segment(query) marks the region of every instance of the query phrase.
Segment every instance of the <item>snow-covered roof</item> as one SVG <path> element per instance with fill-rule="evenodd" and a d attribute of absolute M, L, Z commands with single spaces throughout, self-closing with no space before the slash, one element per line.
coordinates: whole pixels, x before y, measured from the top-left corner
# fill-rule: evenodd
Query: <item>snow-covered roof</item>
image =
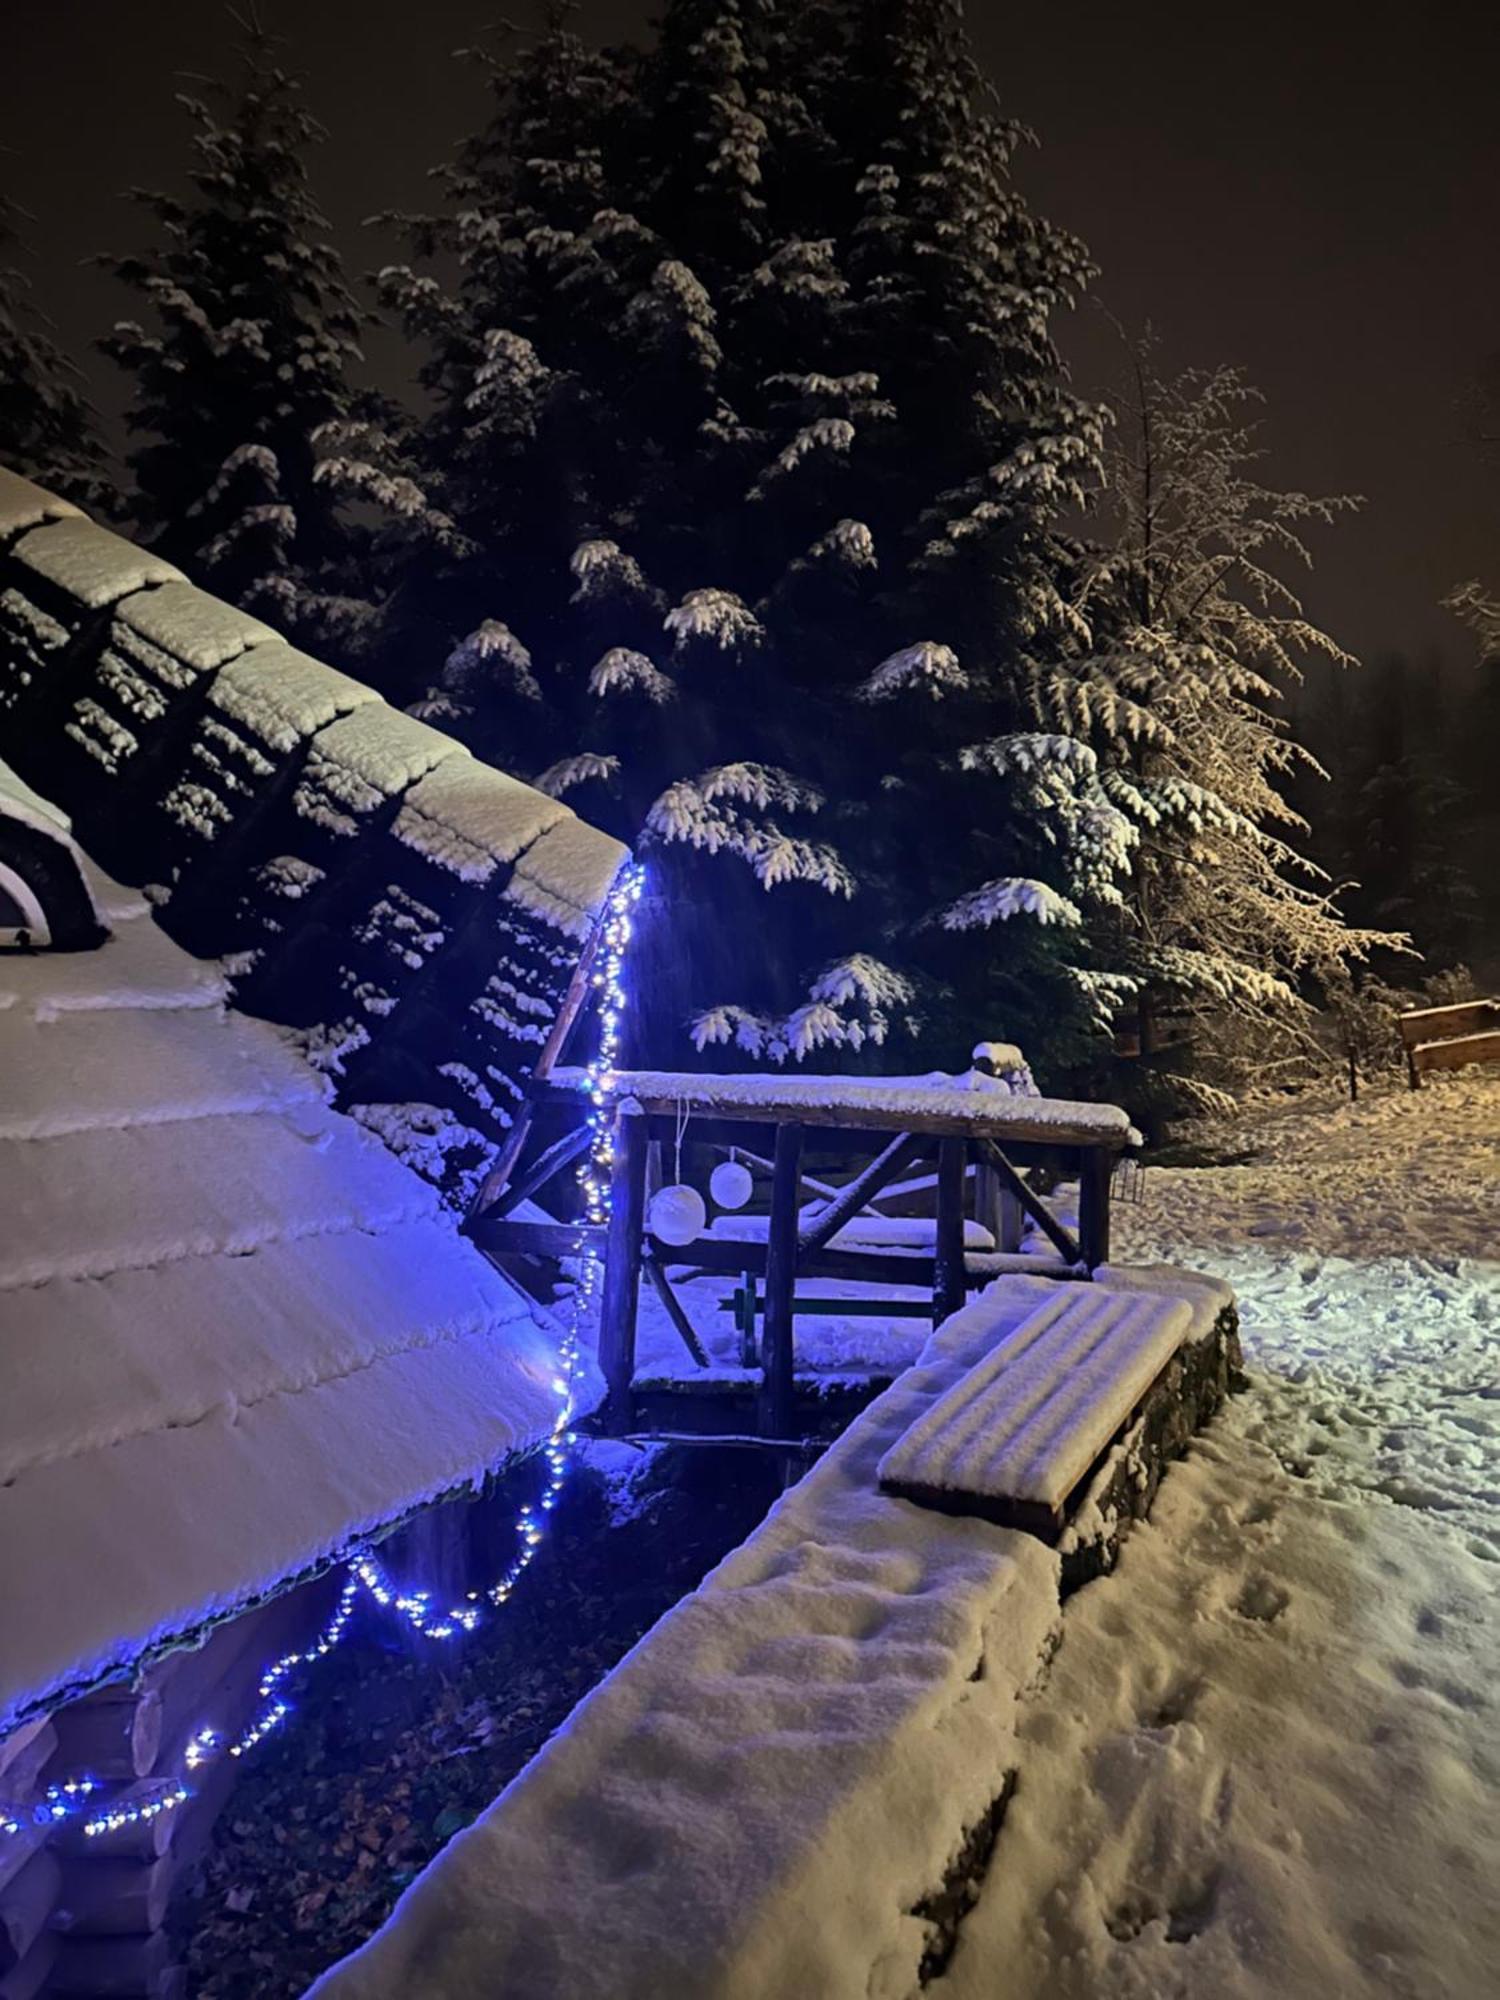
<path fill-rule="evenodd" d="M 90 870 L 96 902 L 116 933 L 98 952 L 0 957 L 0 1182 L 8 1192 L 0 1240 L 0 1686 L 0 1735 L 20 1715 L 257 1596 L 546 1434 L 554 1416 L 551 1348 L 523 1301 L 458 1233 L 434 1191 L 358 1124 L 328 1108 L 323 1084 L 272 1027 L 226 1012 L 217 969 L 186 956 L 156 925 L 142 900 Z"/>
<path fill-rule="evenodd" d="M 87 609 L 100 610 L 125 596 L 153 585 L 184 581 L 180 571 L 161 558 L 77 515 L 48 523 L 25 534 L 12 552 L 14 560 L 64 591 Z"/>
<path fill-rule="evenodd" d="M 81 517 L 81 510 L 63 498 L 52 494 L 20 475 L 0 465 L 0 541 L 8 540 L 44 522 Z"/>

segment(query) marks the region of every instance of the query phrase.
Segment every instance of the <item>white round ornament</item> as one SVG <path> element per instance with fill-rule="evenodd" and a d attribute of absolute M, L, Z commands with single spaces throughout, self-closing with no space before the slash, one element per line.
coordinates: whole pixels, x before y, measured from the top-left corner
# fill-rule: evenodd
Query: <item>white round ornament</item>
<path fill-rule="evenodd" d="M 651 1198 L 647 1218 L 650 1232 L 663 1243 L 673 1246 L 684 1246 L 696 1240 L 702 1233 L 706 1224 L 706 1208 L 702 1196 L 689 1185 L 675 1184 L 660 1188 Z"/>
<path fill-rule="evenodd" d="M 721 1209 L 732 1210 L 743 1208 L 753 1194 L 753 1178 L 749 1170 L 737 1160 L 727 1160 L 715 1166 L 710 1176 L 710 1192 L 714 1201 Z"/>

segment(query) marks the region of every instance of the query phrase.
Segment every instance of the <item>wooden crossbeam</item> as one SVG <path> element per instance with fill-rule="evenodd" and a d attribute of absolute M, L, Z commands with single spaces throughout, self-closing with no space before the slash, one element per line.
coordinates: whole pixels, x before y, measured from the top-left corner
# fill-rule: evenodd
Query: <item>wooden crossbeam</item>
<path fill-rule="evenodd" d="M 491 1205 L 474 1219 L 481 1220 L 500 1219 L 535 1193 L 566 1166 L 583 1155 L 590 1147 L 593 1135 L 591 1127 L 586 1122 L 555 1141 L 541 1153 L 524 1176 L 501 1187 Z"/>
<path fill-rule="evenodd" d="M 1080 1246 L 1070 1233 L 1050 1212 L 1040 1198 L 1020 1176 L 996 1143 L 985 1141 L 985 1156 L 995 1168 L 1005 1186 L 1015 1197 L 1065 1259 L 1076 1265 L 1084 1263 Z"/>
<path fill-rule="evenodd" d="M 674 1327 L 696 1365 L 706 1369 L 710 1364 L 707 1352 L 664 1271 L 654 1248 L 649 1243 L 643 1246 L 643 1269 L 667 1312 Z"/>
<path fill-rule="evenodd" d="M 899 1173 L 915 1162 L 924 1150 L 923 1142 L 913 1135 L 902 1135 L 890 1143 L 867 1168 L 841 1190 L 812 1224 L 798 1233 L 797 1248 L 799 1258 L 820 1250 L 867 1205 L 873 1196 Z"/>

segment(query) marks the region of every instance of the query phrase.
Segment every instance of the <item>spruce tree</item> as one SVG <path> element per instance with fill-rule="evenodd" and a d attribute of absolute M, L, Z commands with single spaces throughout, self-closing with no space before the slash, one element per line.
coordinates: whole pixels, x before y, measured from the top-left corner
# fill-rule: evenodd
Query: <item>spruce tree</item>
<path fill-rule="evenodd" d="M 81 374 L 56 346 L 48 322 L 31 297 L 31 285 L 19 261 L 26 255 L 25 225 L 29 219 L 16 204 L 0 194 L 0 463 L 89 509 L 110 511 L 112 500 L 94 411 L 88 402 Z"/>
<path fill-rule="evenodd" d="M 99 344 L 134 380 L 128 427 L 139 441 L 129 455 L 138 521 L 153 545 L 218 593 L 272 617 L 292 635 L 340 654 L 355 653 L 375 614 L 368 601 L 343 589 L 353 544 L 331 488 L 319 485 L 317 437 L 323 426 L 351 417 L 357 405 L 349 379 L 365 314 L 348 289 L 309 184 L 306 155 L 324 133 L 302 102 L 300 82 L 279 65 L 273 40 L 250 22 L 235 84 L 210 84 L 206 97 L 179 97 L 194 126 L 188 198 L 132 188 L 130 197 L 155 220 L 158 241 L 146 254 L 100 259 L 145 302 L 147 320 L 119 322 Z"/>
<path fill-rule="evenodd" d="M 413 226 L 418 263 L 383 274 L 383 295 L 427 346 L 432 415 L 410 480 L 401 439 L 350 426 L 337 458 L 344 490 L 368 499 L 401 480 L 409 561 L 389 602 L 389 662 L 425 662 L 417 707 L 639 843 L 652 865 L 672 949 L 646 970 L 647 1041 L 659 1056 L 730 1042 L 758 1058 L 858 1049 L 920 1022 L 936 1056 L 960 1058 L 976 1032 L 1031 1034 L 1079 1015 L 1064 943 L 1123 862 L 1127 819 L 1102 793 L 1087 749 L 1030 717 L 1031 680 L 1069 633 L 1054 522 L 1088 487 L 1098 446 L 1098 418 L 1067 391 L 1047 324 L 1088 275 L 1082 248 L 1030 214 L 1011 177 L 1021 131 L 1000 117 L 967 49 L 956 0 L 672 0 L 650 49 L 589 50 L 558 11 L 539 40 L 485 59 L 493 116 L 447 168 L 448 212 Z M 434 253 L 460 273 L 451 290 L 432 271 Z"/>
<path fill-rule="evenodd" d="M 1131 868 L 1117 920 L 1094 937 L 1100 1005 L 1134 1025 L 1143 1058 L 1167 1077 L 1161 1104 L 1224 1108 L 1211 1074 L 1233 1077 L 1236 1055 L 1259 1071 L 1290 1052 L 1310 1052 L 1311 1001 L 1377 945 L 1401 940 L 1344 921 L 1329 877 L 1299 850 L 1308 827 L 1287 796 L 1298 772 L 1324 775 L 1290 729 L 1284 705 L 1307 659 L 1321 657 L 1343 671 L 1357 665 L 1335 640 L 1309 621 L 1283 570 L 1310 562 L 1304 532 L 1356 503 L 1274 490 L 1258 480 L 1253 388 L 1230 366 L 1161 378 L 1146 343 L 1136 352 L 1132 390 L 1118 399 L 1107 466 L 1115 540 L 1080 556 L 1078 658 L 1037 676 L 1037 712 L 1087 742 L 1105 794 L 1131 823 Z"/>

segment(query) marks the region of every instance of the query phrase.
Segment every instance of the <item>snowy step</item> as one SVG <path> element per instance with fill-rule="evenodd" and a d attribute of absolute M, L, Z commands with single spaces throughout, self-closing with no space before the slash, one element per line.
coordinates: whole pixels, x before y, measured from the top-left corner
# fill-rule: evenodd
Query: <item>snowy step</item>
<path fill-rule="evenodd" d="M 207 1008 L 120 1009 L 102 1037 L 95 1014 L 74 1009 L 47 1020 L 20 1018 L 6 1024 L 6 1065 L 0 1071 L 0 1139 L 49 1138 L 68 1133 L 321 1104 L 327 1095 L 326 1083 L 269 1028 Z"/>
<path fill-rule="evenodd" d="M 217 966 L 188 958 L 153 921 L 125 921 L 96 952 L 8 954 L 0 962 L 0 1008 L 19 1007 L 43 1022 L 73 1011 L 216 1008 L 223 1002 L 227 986 Z"/>
<path fill-rule="evenodd" d="M 1118 1293 L 1094 1284 L 1058 1284 L 1053 1292 L 925 1412 L 884 1456 L 878 1469 L 884 1490 L 952 1508 L 960 1497 L 978 1503 L 975 1510 L 1045 1532 L 1060 1527 L 1065 1504 L 1191 1331 L 1192 1311 L 1182 1298 Z"/>
<path fill-rule="evenodd" d="M 434 1215 L 438 1206 L 434 1191 L 400 1165 L 373 1136 L 333 1112 L 312 1104 L 289 1110 L 222 1117 L 190 1117 L 177 1124 L 82 1130 L 51 1138 L 0 1141 L 0 1186 L 7 1190 L 7 1228 L 0 1240 L 0 1291 L 57 1278 L 94 1278 L 189 1257 L 242 1254 L 274 1240 L 384 1227 Z M 182 1200 L 186 1188 L 196 1190 L 191 1205 Z"/>

